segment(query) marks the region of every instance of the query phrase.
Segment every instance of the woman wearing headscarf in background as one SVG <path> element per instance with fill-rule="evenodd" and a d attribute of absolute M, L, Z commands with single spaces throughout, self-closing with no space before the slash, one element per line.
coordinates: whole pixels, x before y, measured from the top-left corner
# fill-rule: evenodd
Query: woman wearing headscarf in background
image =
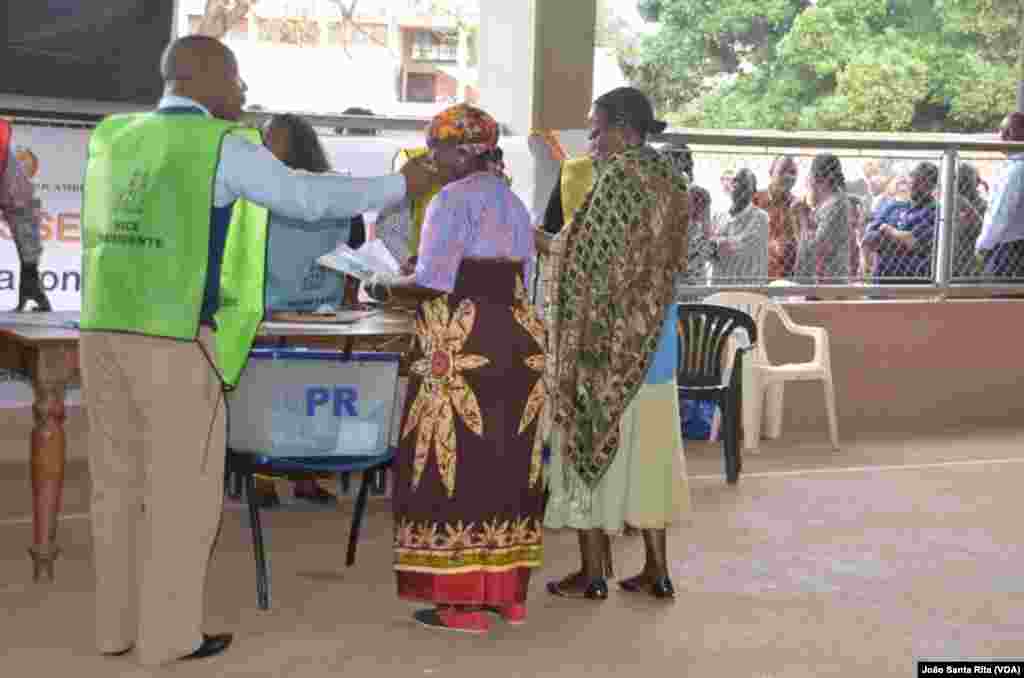
<path fill-rule="evenodd" d="M 488 611 L 498 612 L 508 623 L 523 623 L 530 571 L 541 564 L 543 499 L 541 414 L 544 404 L 545 329 L 527 298 L 525 283 L 532 271 L 535 249 L 530 215 L 503 175 L 497 123 L 485 111 L 459 104 L 433 118 L 426 140 L 445 185 L 427 207 L 414 272 L 388 286 L 370 285 L 374 298 L 417 301 L 416 344 L 411 359 L 411 374 L 396 463 L 394 561 L 399 597 L 435 604 L 413 615 L 423 626 L 467 632 L 485 632 L 489 625 Z"/>
<path fill-rule="evenodd" d="M 591 145 L 595 163 L 595 186 L 576 215 L 572 227 L 558 236 L 563 254 L 559 268 L 554 339 L 548 360 L 554 362 L 550 392 L 554 417 L 551 439 L 552 454 L 545 525 L 552 528 L 572 528 L 578 530 L 582 570 L 547 585 L 553 595 L 601 600 L 608 596 L 606 576 L 610 556 L 605 535 L 621 533 L 627 524 L 642 531 L 648 558 L 641 574 L 619 582 L 623 590 L 646 592 L 661 599 L 674 596 L 667 565 L 666 528 L 689 509 L 689 497 L 684 464 L 676 381 L 678 347 L 676 306 L 673 302 L 675 276 L 686 266 L 688 206 L 686 178 L 674 169 L 669 159 L 645 143 L 648 133 L 664 131 L 665 124 L 655 121 L 649 100 L 635 88 L 618 88 L 596 99 L 591 118 Z M 547 248 L 548 236 L 540 232 L 537 239 Z"/>

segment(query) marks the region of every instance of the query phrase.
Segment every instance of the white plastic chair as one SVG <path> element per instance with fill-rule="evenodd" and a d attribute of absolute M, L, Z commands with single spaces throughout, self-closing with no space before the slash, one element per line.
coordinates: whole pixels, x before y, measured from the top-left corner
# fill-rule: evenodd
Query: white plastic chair
<path fill-rule="evenodd" d="M 767 296 L 744 292 L 721 292 L 708 297 L 704 303 L 740 309 L 751 315 L 756 322 L 760 336 L 755 349 L 744 364 L 742 405 L 745 449 L 753 450 L 758 448 L 764 422 L 764 438 L 776 439 L 782 434 L 785 383 L 789 381 L 822 381 L 825 393 L 825 402 L 828 419 L 830 440 L 833 448 L 839 449 L 839 440 L 834 388 L 831 370 L 828 334 L 826 328 L 798 325 L 792 321 L 782 306 Z M 765 322 L 769 313 L 776 313 L 784 328 L 790 333 L 811 338 L 814 344 L 813 358 L 809 362 L 774 365 L 767 359 Z"/>

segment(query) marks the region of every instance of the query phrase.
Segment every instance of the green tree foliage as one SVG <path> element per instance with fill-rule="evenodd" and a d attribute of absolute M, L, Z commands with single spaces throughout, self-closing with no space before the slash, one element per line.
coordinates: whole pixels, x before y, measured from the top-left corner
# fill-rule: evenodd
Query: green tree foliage
<path fill-rule="evenodd" d="M 630 25 L 623 19 L 614 13 L 610 7 L 607 0 L 596 0 L 596 9 L 597 19 L 595 35 L 595 46 L 601 48 L 611 48 L 621 52 L 633 49 L 635 40 Z"/>
<path fill-rule="evenodd" d="M 675 123 L 692 127 L 888 131 L 990 131 L 1015 103 L 1015 84 L 1021 70 L 1016 60 L 1024 42 L 1024 0 L 816 0 L 639 0 L 638 8 L 645 19 L 658 22 L 658 30 L 623 59 L 628 78 L 651 95 L 659 109 Z"/>

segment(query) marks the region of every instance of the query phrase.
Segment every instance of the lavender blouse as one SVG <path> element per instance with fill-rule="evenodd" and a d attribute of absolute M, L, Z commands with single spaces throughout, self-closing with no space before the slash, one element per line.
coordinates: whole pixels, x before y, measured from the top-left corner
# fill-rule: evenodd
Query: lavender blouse
<path fill-rule="evenodd" d="M 530 214 L 522 201 L 503 178 L 493 174 L 479 172 L 447 185 L 428 204 L 423 225 L 414 279 L 418 285 L 447 292 L 453 291 L 460 263 L 465 258 L 498 259 L 519 259 L 525 262 L 525 285 L 530 286 L 535 258 L 535 246 Z"/>

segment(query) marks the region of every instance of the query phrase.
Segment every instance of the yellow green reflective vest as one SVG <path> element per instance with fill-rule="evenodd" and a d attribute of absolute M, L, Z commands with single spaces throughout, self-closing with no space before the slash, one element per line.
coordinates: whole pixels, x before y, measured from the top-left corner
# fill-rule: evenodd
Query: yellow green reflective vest
<path fill-rule="evenodd" d="M 90 140 L 83 199 L 82 294 L 81 329 L 124 332 L 182 340 L 196 341 L 208 266 L 214 184 L 223 139 L 228 133 L 240 134 L 259 143 L 258 131 L 206 116 L 145 113 L 107 117 L 94 131 Z M 267 236 L 267 209 L 239 199 L 233 207 L 222 264 L 220 305 L 215 317 L 216 357 L 223 381 L 230 387 L 237 383 L 264 313 L 264 286 Z"/>
<path fill-rule="evenodd" d="M 590 156 L 583 156 L 578 158 L 568 159 L 563 162 L 561 173 L 561 198 L 563 214 L 563 223 L 567 224 L 572 220 L 575 213 L 583 204 L 593 185 L 594 177 L 594 165 Z"/>

